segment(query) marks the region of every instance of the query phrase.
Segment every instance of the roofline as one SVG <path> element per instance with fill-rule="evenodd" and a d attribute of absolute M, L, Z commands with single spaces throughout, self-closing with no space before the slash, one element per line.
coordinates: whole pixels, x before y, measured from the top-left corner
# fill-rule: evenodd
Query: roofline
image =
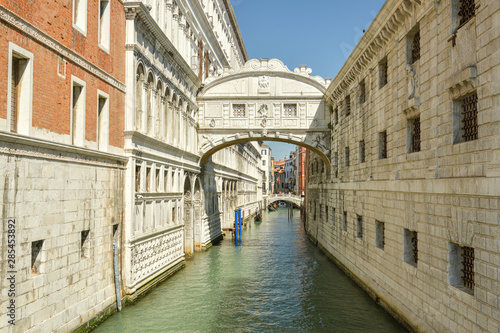
<path fill-rule="evenodd" d="M 228 15 L 236 35 L 236 38 L 242 52 L 245 64 L 249 59 L 249 57 L 241 34 L 233 8 L 229 0 L 223 0 L 226 7 L 228 11 Z"/>

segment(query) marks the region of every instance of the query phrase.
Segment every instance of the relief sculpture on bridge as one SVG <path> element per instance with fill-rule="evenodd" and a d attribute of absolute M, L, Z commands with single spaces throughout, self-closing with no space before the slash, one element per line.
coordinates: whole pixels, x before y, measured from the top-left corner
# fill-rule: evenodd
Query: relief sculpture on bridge
<path fill-rule="evenodd" d="M 198 97 L 199 117 L 199 151 L 202 156 L 202 163 L 206 162 L 211 154 L 221 149 L 241 142 L 265 140 L 286 142 L 306 147 L 319 154 L 325 163 L 329 164 L 330 143 L 328 139 L 330 130 L 327 125 L 330 117 L 323 96 L 329 81 L 317 76 L 311 76 L 312 70 L 303 65 L 291 72 L 279 59 L 250 59 L 239 71 L 226 71 L 220 76 L 208 78 Z"/>

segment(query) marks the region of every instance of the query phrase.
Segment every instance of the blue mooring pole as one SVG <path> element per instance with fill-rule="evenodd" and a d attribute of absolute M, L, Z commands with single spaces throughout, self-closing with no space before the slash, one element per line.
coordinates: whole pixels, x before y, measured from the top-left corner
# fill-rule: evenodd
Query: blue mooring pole
<path fill-rule="evenodd" d="M 239 221 L 239 237 L 241 240 L 242 230 L 242 223 L 241 208 L 238 209 Z"/>
<path fill-rule="evenodd" d="M 235 242 L 239 241 L 238 240 L 238 226 L 239 222 L 238 213 L 238 209 L 235 209 L 235 221 L 234 228 Z"/>

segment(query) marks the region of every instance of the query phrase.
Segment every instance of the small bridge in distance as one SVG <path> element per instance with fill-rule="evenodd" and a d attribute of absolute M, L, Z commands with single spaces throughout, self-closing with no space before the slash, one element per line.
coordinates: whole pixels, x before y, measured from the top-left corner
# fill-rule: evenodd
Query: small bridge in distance
<path fill-rule="evenodd" d="M 268 205 L 275 202 L 280 201 L 285 201 L 290 202 L 297 205 L 297 206 L 302 207 L 304 202 L 304 198 L 300 196 L 291 194 L 274 194 L 269 196 L 268 195 L 267 202 Z"/>

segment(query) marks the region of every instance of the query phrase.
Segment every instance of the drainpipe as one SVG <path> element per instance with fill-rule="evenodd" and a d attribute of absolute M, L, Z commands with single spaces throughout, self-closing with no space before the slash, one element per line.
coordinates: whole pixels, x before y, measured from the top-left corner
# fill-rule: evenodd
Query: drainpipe
<path fill-rule="evenodd" d="M 117 249 L 117 244 L 113 242 L 113 249 L 114 253 L 113 257 L 114 271 L 114 277 L 115 285 L 116 299 L 117 307 L 118 311 L 121 311 L 122 307 L 121 300 L 121 293 L 120 289 L 119 272 L 118 266 Z"/>

